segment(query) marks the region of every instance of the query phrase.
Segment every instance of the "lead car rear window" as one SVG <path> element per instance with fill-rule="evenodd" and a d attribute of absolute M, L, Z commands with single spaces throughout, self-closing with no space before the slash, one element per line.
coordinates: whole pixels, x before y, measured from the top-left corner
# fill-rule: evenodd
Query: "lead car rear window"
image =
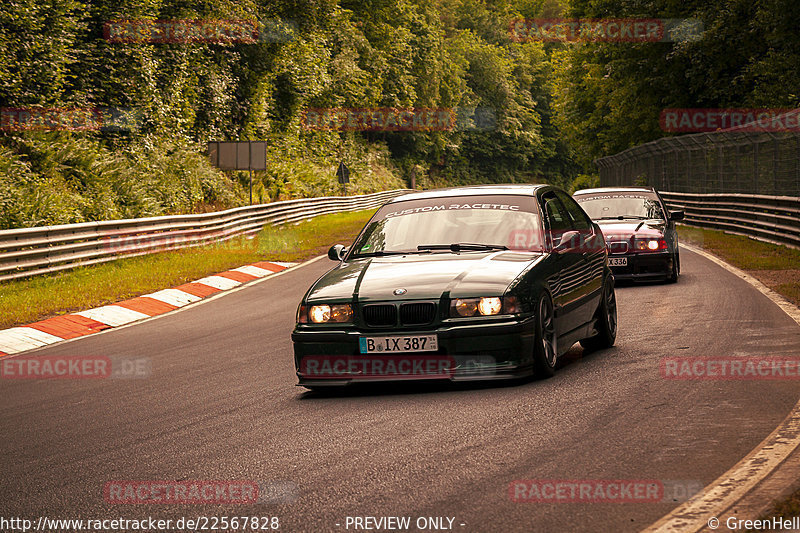
<path fill-rule="evenodd" d="M 433 246 L 460 243 L 504 247 L 517 250 L 538 250 L 540 222 L 535 200 L 532 196 L 493 195 L 477 197 L 447 197 L 402 201 L 386 205 L 377 212 L 354 244 L 354 255 L 397 252 L 417 252 L 419 246 Z"/>
<path fill-rule="evenodd" d="M 575 195 L 574 198 L 593 220 L 601 220 L 622 217 L 649 219 L 663 219 L 664 215 L 657 197 L 654 195 L 629 193 L 622 194 Z"/>

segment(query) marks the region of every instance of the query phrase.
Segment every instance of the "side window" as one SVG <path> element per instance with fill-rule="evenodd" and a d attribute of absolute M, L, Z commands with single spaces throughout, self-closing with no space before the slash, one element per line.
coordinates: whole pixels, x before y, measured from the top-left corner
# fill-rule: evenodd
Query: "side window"
<path fill-rule="evenodd" d="M 655 198 L 644 200 L 643 207 L 645 214 L 648 218 L 657 219 L 665 219 L 666 221 L 666 216 L 661 207 L 659 200 Z"/>
<path fill-rule="evenodd" d="M 541 196 L 542 207 L 547 223 L 547 232 L 552 246 L 559 241 L 562 233 L 571 229 L 571 221 L 565 209 L 553 192 L 548 192 Z"/>
<path fill-rule="evenodd" d="M 590 220 L 583 210 L 575 200 L 568 195 L 558 190 L 555 195 L 562 201 L 570 218 L 573 227 L 578 230 L 589 230 L 592 228 L 592 224 Z"/>
<path fill-rule="evenodd" d="M 656 191 L 656 196 L 658 200 L 658 205 L 661 211 L 661 215 L 660 218 L 663 218 L 669 222 L 669 218 L 668 218 L 670 211 L 666 203 L 659 193 Z"/>

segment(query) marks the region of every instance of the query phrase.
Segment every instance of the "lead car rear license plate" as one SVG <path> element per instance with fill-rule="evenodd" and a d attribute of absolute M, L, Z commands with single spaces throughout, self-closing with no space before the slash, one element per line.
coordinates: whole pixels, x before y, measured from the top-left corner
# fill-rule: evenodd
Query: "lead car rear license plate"
<path fill-rule="evenodd" d="M 627 260 L 626 256 L 621 258 L 609 258 L 608 261 L 609 266 L 627 266 Z"/>
<path fill-rule="evenodd" d="M 393 336 L 371 337 L 359 337 L 360 353 L 364 354 L 373 353 L 392 353 L 415 352 L 429 352 L 438 350 L 438 339 L 436 335 L 414 335 L 410 336 Z"/>

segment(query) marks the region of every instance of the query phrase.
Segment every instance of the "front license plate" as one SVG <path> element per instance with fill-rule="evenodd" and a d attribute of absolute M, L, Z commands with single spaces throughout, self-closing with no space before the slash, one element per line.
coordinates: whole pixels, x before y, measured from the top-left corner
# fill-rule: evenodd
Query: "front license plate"
<path fill-rule="evenodd" d="M 438 340 L 436 335 L 415 335 L 413 336 L 394 336 L 372 337 L 360 337 L 359 341 L 360 345 L 360 353 L 364 354 L 373 353 L 423 352 L 438 351 Z"/>
<path fill-rule="evenodd" d="M 609 258 L 608 261 L 609 266 L 627 266 L 627 260 L 626 256 L 621 258 Z"/>

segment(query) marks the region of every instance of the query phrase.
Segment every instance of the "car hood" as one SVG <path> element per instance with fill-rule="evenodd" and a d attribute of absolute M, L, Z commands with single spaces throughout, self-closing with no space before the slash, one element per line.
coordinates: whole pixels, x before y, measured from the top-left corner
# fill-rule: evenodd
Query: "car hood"
<path fill-rule="evenodd" d="M 501 296 L 510 284 L 535 261 L 540 260 L 544 254 L 529 252 L 503 252 L 486 253 L 480 252 L 444 253 L 357 259 L 343 263 L 326 274 L 309 290 L 306 301 L 350 300 L 355 294 L 361 302 L 376 301 L 422 299 L 439 299 L 444 292 L 449 292 L 451 297 L 492 296 Z M 393 295 L 394 289 L 406 289 L 403 295 Z"/>
<path fill-rule="evenodd" d="M 656 238 L 664 236 L 665 227 L 666 223 L 662 220 L 654 219 L 649 220 L 608 220 L 596 221 L 600 227 L 606 240 L 628 240 L 633 237 L 646 238 Z"/>

